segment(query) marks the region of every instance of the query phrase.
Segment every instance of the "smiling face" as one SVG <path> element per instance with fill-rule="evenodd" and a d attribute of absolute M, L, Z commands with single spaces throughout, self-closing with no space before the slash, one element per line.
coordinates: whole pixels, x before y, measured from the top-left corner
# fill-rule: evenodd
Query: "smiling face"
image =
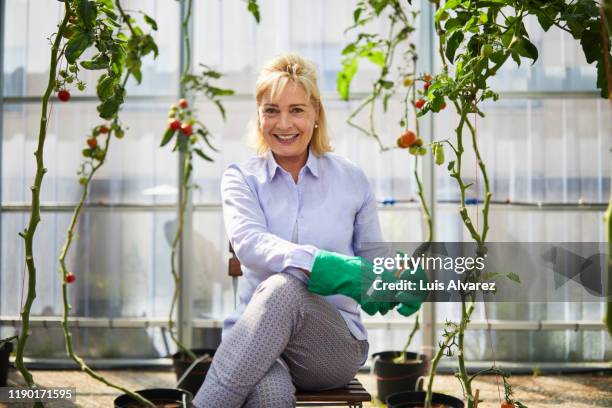
<path fill-rule="evenodd" d="M 263 94 L 258 110 L 260 130 L 266 142 L 270 148 L 279 164 L 283 168 L 285 163 L 291 163 L 300 167 L 305 164 L 308 154 L 308 147 L 312 138 L 317 117 L 317 113 L 302 86 L 290 81 L 274 99 L 269 90 Z"/>

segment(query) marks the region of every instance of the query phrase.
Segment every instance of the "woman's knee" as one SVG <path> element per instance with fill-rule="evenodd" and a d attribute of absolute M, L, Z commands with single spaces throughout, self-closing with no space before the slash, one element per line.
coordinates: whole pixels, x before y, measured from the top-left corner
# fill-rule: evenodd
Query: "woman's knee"
<path fill-rule="evenodd" d="M 259 284 L 254 293 L 253 297 L 265 298 L 267 303 L 273 303 L 280 302 L 284 304 L 288 302 L 295 304 L 300 304 L 303 299 L 308 293 L 305 284 L 295 277 L 286 273 L 276 273 L 269 277 Z"/>

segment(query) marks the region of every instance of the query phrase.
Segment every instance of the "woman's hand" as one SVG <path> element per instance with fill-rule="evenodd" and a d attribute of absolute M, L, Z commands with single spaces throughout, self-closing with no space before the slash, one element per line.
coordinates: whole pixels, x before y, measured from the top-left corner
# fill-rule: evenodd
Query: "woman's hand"
<path fill-rule="evenodd" d="M 392 283 L 401 280 L 408 280 L 416 282 L 427 279 L 422 269 L 413 273 L 409 269 L 401 272 L 386 270 L 378 275 L 373 272 L 373 264 L 366 259 L 354 256 L 348 256 L 329 251 L 317 250 L 310 276 L 308 288 L 310 292 L 325 296 L 336 294 L 342 294 L 350 297 L 360 304 L 365 312 L 372 315 L 377 312 L 384 314 L 402 302 L 400 313 L 407 315 L 412 314 L 414 310 L 418 310 L 425 298 L 426 294 L 399 291 L 394 298 L 398 301 L 389 300 L 390 295 L 381 291 L 373 289 L 372 285 L 377 278 L 386 283 Z"/>

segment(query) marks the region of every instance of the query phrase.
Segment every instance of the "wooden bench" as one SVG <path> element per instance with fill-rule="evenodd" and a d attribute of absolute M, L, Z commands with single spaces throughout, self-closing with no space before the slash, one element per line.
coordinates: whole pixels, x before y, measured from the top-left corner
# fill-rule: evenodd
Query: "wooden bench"
<path fill-rule="evenodd" d="M 297 390 L 296 393 L 297 406 L 337 406 L 362 407 L 364 402 L 371 401 L 371 396 L 365 389 L 361 383 L 355 378 L 348 383 L 346 387 L 322 391 L 313 391 Z M 228 264 L 228 273 L 234 280 L 243 275 L 242 274 L 240 263 L 233 250 L 230 243 L 229 249 L 231 254 Z"/>

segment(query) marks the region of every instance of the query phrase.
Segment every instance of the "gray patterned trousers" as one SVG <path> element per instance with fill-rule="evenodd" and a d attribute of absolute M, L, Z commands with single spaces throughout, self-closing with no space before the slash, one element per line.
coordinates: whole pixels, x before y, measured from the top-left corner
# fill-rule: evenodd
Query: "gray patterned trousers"
<path fill-rule="evenodd" d="M 259 285 L 241 317 L 225 335 L 214 357 L 213 362 L 204 382 L 194 399 L 193 403 L 196 407 L 231 408 L 277 408 L 294 407 L 296 403 L 295 394 L 296 387 L 308 390 L 320 390 L 341 387 L 347 384 L 355 375 L 367 354 L 368 344 L 366 340 L 358 341 L 353 337 L 339 312 L 322 297 L 308 292 L 306 285 L 290 274 L 279 273 L 273 275 Z"/>

